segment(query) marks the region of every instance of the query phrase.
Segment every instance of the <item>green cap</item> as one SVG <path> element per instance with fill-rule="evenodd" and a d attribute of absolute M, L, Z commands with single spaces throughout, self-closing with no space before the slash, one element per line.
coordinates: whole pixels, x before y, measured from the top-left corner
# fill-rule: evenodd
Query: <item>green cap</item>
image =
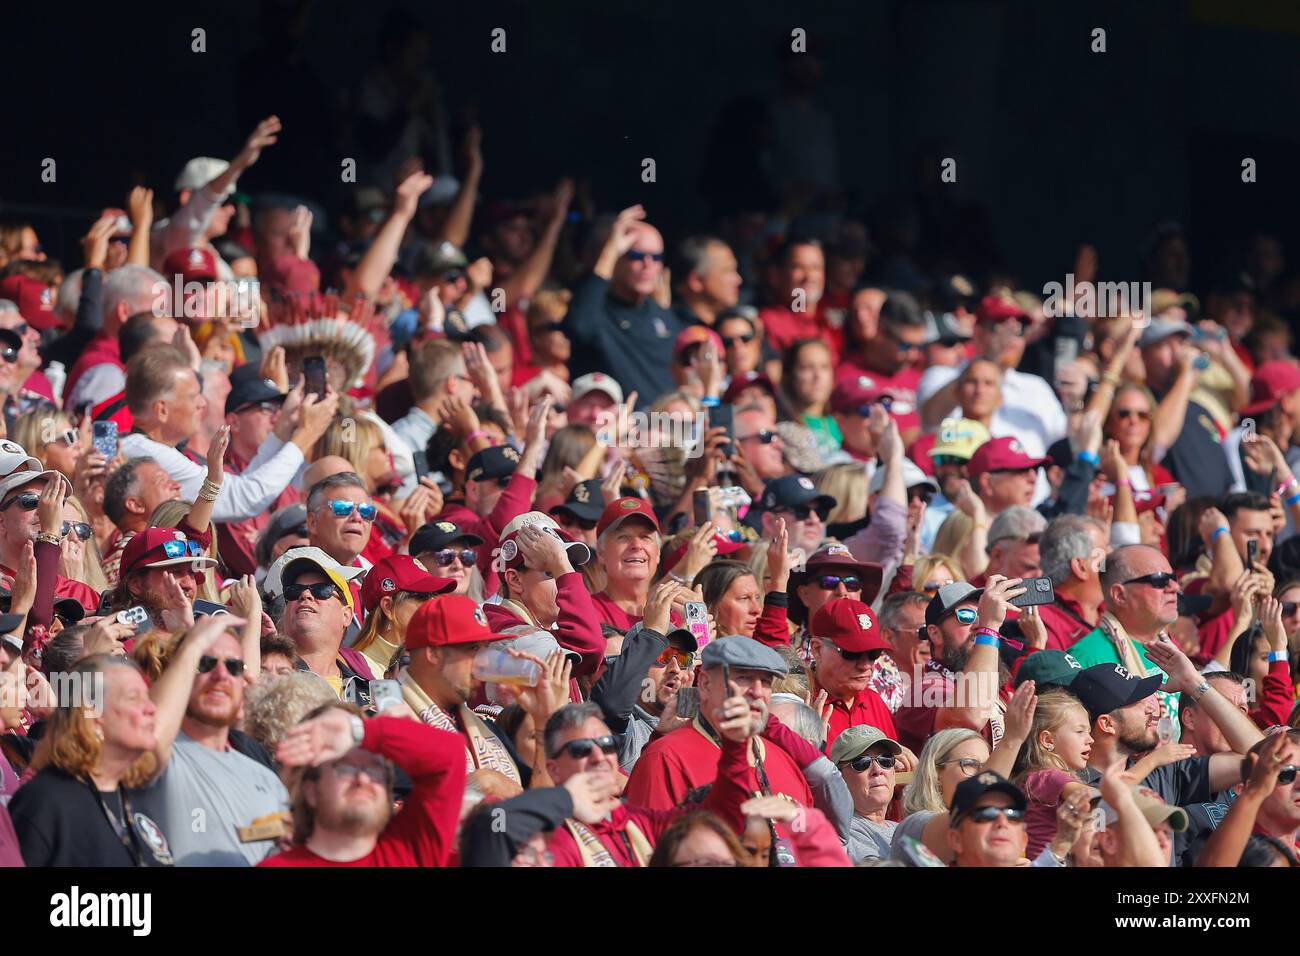
<path fill-rule="evenodd" d="M 1082 665 L 1068 653 L 1052 649 L 1043 649 L 1027 656 L 1021 663 L 1015 679 L 1016 687 L 1028 680 L 1035 681 L 1037 690 L 1048 686 L 1069 687 L 1082 670 Z"/>
<path fill-rule="evenodd" d="M 902 749 L 901 745 L 887 736 L 884 732 L 870 725 L 857 725 L 848 728 L 836 737 L 830 752 L 830 759 L 837 765 L 850 761 L 860 756 L 876 744 L 883 744 L 888 752 L 895 756 L 901 755 Z"/>

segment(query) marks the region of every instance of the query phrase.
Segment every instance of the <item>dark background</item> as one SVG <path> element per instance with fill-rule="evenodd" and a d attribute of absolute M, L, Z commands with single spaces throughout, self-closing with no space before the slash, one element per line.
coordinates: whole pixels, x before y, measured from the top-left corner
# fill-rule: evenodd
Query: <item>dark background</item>
<path fill-rule="evenodd" d="M 703 151 L 720 106 L 739 94 L 777 92 L 776 50 L 801 26 L 826 62 L 819 97 L 834 115 L 842 180 L 856 209 L 912 189 L 919 154 L 957 158 L 955 197 L 987 206 L 1004 259 L 1028 286 L 1063 277 L 1081 240 L 1098 246 L 1103 276 L 1134 278 L 1140 244 L 1158 221 L 1175 218 L 1190 228 L 1194 275 L 1203 282 L 1253 229 L 1270 228 L 1299 259 L 1296 98 L 1300 88 L 1300 5 L 1292 3 L 1142 2 L 877 2 L 825 0 L 800 6 L 733 1 L 566 0 L 561 3 L 403 3 L 436 38 L 432 62 L 457 128 L 476 114 L 484 127 L 485 196 L 514 196 L 550 185 L 562 174 L 589 178 L 602 210 L 640 200 L 669 237 L 709 224 L 709 208 L 698 186 Z M 244 0 L 180 5 L 150 1 L 117 6 L 7 4 L 3 26 L 7 102 L 0 132 L 0 216 L 30 216 L 53 254 L 79 265 L 75 241 L 101 206 L 122 203 L 129 184 L 143 181 L 165 195 L 183 161 L 194 155 L 232 156 L 259 117 L 276 111 L 286 123 L 282 139 L 241 182 L 241 190 L 291 189 L 325 198 L 338 189 L 343 100 L 375 59 L 377 26 L 394 2 L 309 3 Z M 277 39 L 266 24 L 302 6 L 306 25 L 296 45 Z M 507 54 L 489 52 L 492 28 L 507 30 Z M 1258 161 L 1258 183 L 1241 183 L 1241 159 Z M 207 29 L 207 53 L 191 53 L 190 30 Z M 1092 28 L 1106 28 L 1107 53 L 1090 53 Z M 57 159 L 57 183 L 40 182 L 42 158 Z M 642 184 L 640 160 L 656 159 L 658 182 Z M 289 77 L 282 83 L 256 83 L 269 73 Z"/>

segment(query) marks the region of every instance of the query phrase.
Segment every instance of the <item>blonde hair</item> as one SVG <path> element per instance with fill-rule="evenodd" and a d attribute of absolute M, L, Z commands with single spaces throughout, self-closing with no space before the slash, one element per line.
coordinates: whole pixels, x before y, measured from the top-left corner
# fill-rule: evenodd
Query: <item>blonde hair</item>
<path fill-rule="evenodd" d="M 82 543 L 83 548 L 82 581 L 101 595 L 110 588 L 104 569 L 96 537 L 93 533 L 90 538 Z M 81 520 L 93 528 L 92 520 L 82 502 L 75 496 L 70 496 L 65 500 L 71 504 L 81 516 Z"/>
<path fill-rule="evenodd" d="M 49 724 L 32 758 L 31 768 L 36 771 L 52 766 L 74 777 L 81 778 L 89 776 L 97 769 L 103 750 L 103 729 L 92 727 L 89 707 L 79 706 L 59 706 L 49 719 Z M 107 670 L 118 668 L 129 668 L 140 674 L 139 668 L 128 658 L 100 654 L 85 658 L 77 663 L 70 673 L 82 676 L 82 682 L 97 674 L 105 674 L 103 694 L 107 695 Z M 154 776 L 158 768 L 155 755 L 147 750 L 131 764 L 121 779 L 121 785 L 130 788 L 142 786 Z"/>
<path fill-rule="evenodd" d="M 846 462 L 826 467 L 815 476 L 814 484 L 817 491 L 835 498 L 836 505 L 828 514 L 826 524 L 859 521 L 867 515 L 868 479 L 864 465 L 859 462 Z"/>
<path fill-rule="evenodd" d="M 61 420 L 66 423 L 64 427 L 57 430 L 56 438 L 66 431 L 71 429 L 71 421 L 68 415 L 52 404 L 45 402 L 40 402 L 33 408 L 16 418 L 10 430 L 9 437 L 31 455 L 40 461 L 43 467 L 49 468 L 45 452 L 46 446 L 52 442 L 46 438 L 54 431 L 53 424 Z"/>
<path fill-rule="evenodd" d="M 1052 769 L 1074 773 L 1061 756 L 1045 748 L 1039 739 L 1043 731 L 1058 732 L 1076 711 L 1083 713 L 1085 722 L 1088 722 L 1086 707 L 1072 694 L 1063 688 L 1053 688 L 1039 694 L 1029 736 L 1017 756 L 1012 780 L 1019 785 L 1027 774 L 1035 770 Z"/>
<path fill-rule="evenodd" d="M 344 458 L 352 465 L 352 469 L 365 483 L 369 492 L 371 481 L 368 476 L 368 458 L 373 449 L 386 447 L 382 429 L 373 421 L 362 415 L 351 417 L 334 417 L 314 447 L 310 460 L 317 461 L 324 457 L 333 456 Z"/>
<path fill-rule="evenodd" d="M 974 529 L 974 520 L 959 510 L 954 510 L 939 527 L 930 550 L 932 554 L 956 555 L 961 554 Z M 960 579 L 965 580 L 967 575 L 964 569 Z"/>
<path fill-rule="evenodd" d="M 961 581 L 966 579 L 961 563 L 957 558 L 945 553 L 932 552 L 931 554 L 923 556 L 914 563 L 912 576 L 913 590 L 924 593 L 924 586 L 936 569 L 945 568 L 953 577 L 954 581 Z"/>
<path fill-rule="evenodd" d="M 912 782 L 905 787 L 902 799 L 902 811 L 904 817 L 918 812 L 929 811 L 946 813 L 949 809 L 943 798 L 939 778 L 939 765 L 946 762 L 953 751 L 959 746 L 971 740 L 978 740 L 987 743 L 979 732 L 966 728 L 950 728 L 937 732 L 928 739 L 918 757 L 916 770 Z"/>
<path fill-rule="evenodd" d="M 193 506 L 193 502 L 176 499 L 158 505 L 148 519 L 148 527 L 177 528 L 182 520 L 188 516 Z M 216 580 L 216 565 L 203 574 L 203 582 L 197 585 L 197 598 L 221 604 L 220 590 Z M 215 528 L 210 523 L 209 530 L 211 536 L 208 545 L 204 550 L 204 556 L 218 560 Z"/>

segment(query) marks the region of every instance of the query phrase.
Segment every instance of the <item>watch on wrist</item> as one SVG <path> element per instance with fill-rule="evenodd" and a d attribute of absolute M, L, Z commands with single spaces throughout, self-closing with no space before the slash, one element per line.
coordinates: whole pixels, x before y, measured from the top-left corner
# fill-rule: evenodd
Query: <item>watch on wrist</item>
<path fill-rule="evenodd" d="M 1206 692 L 1208 692 L 1210 688 L 1209 682 L 1203 679 L 1201 683 L 1191 691 L 1193 700 L 1199 702 Z"/>
<path fill-rule="evenodd" d="M 354 745 L 359 746 L 362 744 L 365 734 L 365 725 L 363 719 L 359 716 L 352 714 L 350 718 L 351 731 Z"/>

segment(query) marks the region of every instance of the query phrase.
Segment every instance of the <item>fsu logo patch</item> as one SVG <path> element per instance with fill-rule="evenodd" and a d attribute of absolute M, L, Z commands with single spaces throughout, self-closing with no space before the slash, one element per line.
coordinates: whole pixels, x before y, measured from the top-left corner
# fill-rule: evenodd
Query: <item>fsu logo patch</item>
<path fill-rule="evenodd" d="M 159 862 L 165 865 L 173 865 L 174 861 L 165 836 L 160 828 L 151 818 L 140 812 L 134 812 L 132 816 L 132 826 L 136 833 Z"/>
<path fill-rule="evenodd" d="M 577 502 L 586 503 L 590 501 L 590 491 L 585 483 L 581 482 L 574 487 L 574 498 Z"/>
<path fill-rule="evenodd" d="M 640 500 L 632 498 L 627 498 L 621 502 L 620 507 L 625 510 L 637 510 L 640 506 Z"/>
<path fill-rule="evenodd" d="M 518 554 L 518 546 L 516 540 L 512 539 L 501 545 L 500 553 L 502 558 L 507 562 L 513 561 Z"/>
<path fill-rule="evenodd" d="M 384 578 L 381 582 L 381 589 L 387 592 L 395 591 L 395 581 L 391 578 Z"/>
<path fill-rule="evenodd" d="M 812 481 L 808 477 L 801 476 L 798 480 L 798 485 L 805 490 L 815 490 L 815 487 Z"/>
<path fill-rule="evenodd" d="M 865 630 L 871 629 L 872 625 L 871 617 L 867 614 L 863 613 L 857 615 L 859 627 Z"/>
<path fill-rule="evenodd" d="M 448 521 L 443 521 L 435 523 L 435 528 L 442 533 L 451 533 L 456 530 L 456 526 L 452 523 Z"/>

